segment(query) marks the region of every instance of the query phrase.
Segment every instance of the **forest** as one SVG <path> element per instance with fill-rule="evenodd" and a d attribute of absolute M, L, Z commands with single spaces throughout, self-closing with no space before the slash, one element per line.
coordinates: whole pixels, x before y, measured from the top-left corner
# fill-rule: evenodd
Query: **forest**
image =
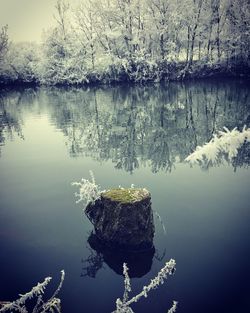
<path fill-rule="evenodd" d="M 79 85 L 93 83 L 141 82 L 151 81 L 155 82 L 200 77 L 221 76 L 238 76 L 249 77 L 250 59 L 250 4 L 248 0 L 97 0 L 83 0 L 73 7 L 65 0 L 57 0 L 54 10 L 54 26 L 44 31 L 39 42 L 12 42 L 8 32 L 8 25 L 3 25 L 0 29 L 0 84 L 12 84 L 25 83 L 53 85 Z"/>

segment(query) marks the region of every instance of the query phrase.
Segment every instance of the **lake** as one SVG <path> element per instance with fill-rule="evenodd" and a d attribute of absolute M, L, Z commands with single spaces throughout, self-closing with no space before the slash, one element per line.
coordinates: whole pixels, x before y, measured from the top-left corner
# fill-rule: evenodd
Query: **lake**
<path fill-rule="evenodd" d="M 64 269 L 67 274 L 60 294 L 63 312 L 108 313 L 115 309 L 115 300 L 123 295 L 122 262 L 126 260 L 131 272 L 132 295 L 137 294 L 158 272 L 170 258 L 174 258 L 177 264 L 175 274 L 156 290 L 152 291 L 146 299 L 142 299 L 131 308 L 137 313 L 166 313 L 174 300 L 178 301 L 177 313 L 236 312 L 250 312 L 249 294 L 250 290 L 250 192 L 250 149 L 247 145 L 233 161 L 205 169 L 198 166 L 192 167 L 183 160 L 198 146 L 209 141 L 215 132 L 226 127 L 230 129 L 237 127 L 241 130 L 245 124 L 250 128 L 250 88 L 247 82 L 238 80 L 222 81 L 203 81 L 197 82 L 175 83 L 147 86 L 129 86 L 89 88 L 20 88 L 0 90 L 0 250 L 0 300 L 15 300 L 19 293 L 24 293 L 48 276 L 54 277 L 47 292 L 52 292 L 60 279 L 60 270 Z M 154 240 L 155 252 L 136 255 L 122 254 L 95 246 L 91 239 L 92 225 L 83 213 L 83 205 L 75 203 L 76 188 L 70 184 L 84 177 L 90 179 L 89 170 L 93 170 L 97 183 L 104 189 L 120 186 L 129 187 L 132 183 L 137 187 L 145 187 L 151 192 L 153 209 L 160 215 L 162 222 L 155 216 L 156 230 Z"/>

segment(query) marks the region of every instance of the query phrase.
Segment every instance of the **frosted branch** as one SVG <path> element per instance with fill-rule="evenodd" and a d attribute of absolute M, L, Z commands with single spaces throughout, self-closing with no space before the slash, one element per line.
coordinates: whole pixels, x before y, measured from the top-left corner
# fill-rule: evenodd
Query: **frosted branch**
<path fill-rule="evenodd" d="M 61 280 L 56 290 L 52 296 L 45 303 L 43 300 L 43 295 L 48 284 L 52 278 L 48 277 L 41 283 L 39 283 L 28 292 L 25 294 L 19 294 L 20 298 L 12 302 L 7 302 L 1 309 L 0 307 L 0 312 L 12 312 L 13 310 L 22 313 L 29 313 L 26 306 L 26 302 L 30 299 L 37 298 L 36 304 L 33 309 L 31 313 L 37 313 L 56 312 L 61 313 L 60 299 L 55 297 L 59 292 L 62 286 L 65 277 L 65 273 L 62 269 L 61 274 Z"/>
<path fill-rule="evenodd" d="M 123 266 L 124 283 L 124 289 L 123 302 L 129 301 L 128 300 L 128 294 L 131 290 L 130 278 L 129 277 L 128 272 L 129 268 L 128 268 L 126 263 L 124 263 Z"/>
<path fill-rule="evenodd" d="M 75 196 L 79 199 L 77 199 L 76 203 L 83 202 L 86 207 L 89 204 L 87 203 L 93 202 L 99 198 L 101 194 L 101 191 L 99 185 L 96 184 L 93 172 L 91 171 L 89 171 L 91 179 L 91 181 L 90 181 L 87 179 L 82 178 L 80 182 L 72 182 L 71 186 L 78 186 L 79 188 L 79 192 L 77 193 L 75 193 Z"/>
<path fill-rule="evenodd" d="M 166 263 L 164 267 L 162 268 L 154 279 L 153 278 L 149 284 L 149 285 L 143 287 L 143 290 L 138 294 L 129 300 L 128 299 L 128 292 L 131 291 L 130 280 L 128 274 L 128 269 L 126 264 L 124 263 L 123 268 L 125 291 L 124 290 L 123 302 L 119 297 L 116 301 L 116 311 L 112 312 L 114 313 L 132 313 L 133 311 L 130 307 L 131 304 L 138 301 L 140 298 L 149 296 L 148 295 L 149 291 L 158 287 L 159 285 L 164 283 L 164 282 L 168 277 L 169 276 L 173 274 L 175 270 L 176 263 L 174 259 L 170 259 L 170 261 Z M 176 309 L 177 303 L 175 300 L 169 312 L 169 313 L 173 313 Z"/>
<path fill-rule="evenodd" d="M 168 311 L 168 313 L 175 313 L 177 309 L 177 306 L 178 302 L 177 301 L 173 301 L 173 305 L 172 306 Z"/>
<path fill-rule="evenodd" d="M 237 156 L 238 152 L 242 145 L 246 142 L 250 143 L 250 128 L 247 129 L 245 125 L 242 132 L 238 131 L 236 127 L 231 131 L 224 127 L 224 131 L 219 131 L 217 135 L 216 135 L 207 143 L 202 146 L 198 146 L 194 152 L 188 156 L 185 160 L 191 164 L 196 164 L 208 166 L 209 165 L 215 165 L 221 163 L 225 159 L 230 161 Z"/>

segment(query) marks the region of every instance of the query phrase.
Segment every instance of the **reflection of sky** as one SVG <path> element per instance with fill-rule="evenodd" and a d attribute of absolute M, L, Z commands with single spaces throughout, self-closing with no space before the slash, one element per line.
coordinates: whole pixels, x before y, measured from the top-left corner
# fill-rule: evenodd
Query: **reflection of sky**
<path fill-rule="evenodd" d="M 53 17 L 56 0 L 44 0 L 40 1 L 30 0 L 0 0 L 0 27 L 3 25 L 8 24 L 9 28 L 9 32 L 11 40 L 16 41 L 39 41 L 41 38 L 42 31 L 54 25 L 54 19 Z M 75 0 L 71 0 L 70 3 L 78 2 Z"/>

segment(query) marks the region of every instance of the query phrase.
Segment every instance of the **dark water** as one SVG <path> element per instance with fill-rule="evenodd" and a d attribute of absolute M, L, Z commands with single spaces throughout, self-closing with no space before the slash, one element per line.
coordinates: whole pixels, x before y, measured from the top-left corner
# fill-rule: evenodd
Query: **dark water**
<path fill-rule="evenodd" d="M 143 87 L 121 87 L 90 89 L 59 89 L 53 88 L 2 90 L 0 94 L 0 176 L 0 300 L 13 300 L 47 276 L 53 276 L 52 288 L 58 283 L 61 268 L 65 270 L 66 276 L 61 295 L 63 312 L 73 312 L 108 313 L 115 309 L 115 300 L 123 295 L 123 279 L 120 269 L 125 258 L 131 269 L 133 295 L 140 291 L 171 257 L 177 261 L 177 271 L 166 283 L 133 306 L 134 312 L 167 312 L 173 300 L 179 301 L 178 312 L 226 312 L 250 312 L 249 296 L 250 292 L 250 197 L 249 193 L 250 173 L 249 168 L 250 156 L 248 147 L 230 164 L 225 164 L 205 171 L 198 167 L 191 167 L 183 161 L 195 147 L 211 139 L 214 132 L 225 126 L 229 128 L 250 126 L 250 89 L 246 82 L 235 81 L 225 82 L 205 82 Z M 132 184 L 151 190 L 153 207 L 161 216 L 166 228 L 166 235 L 156 218 L 155 252 L 136 256 L 118 254 L 94 245 L 90 235 L 93 225 L 83 216 L 81 204 L 75 204 L 74 194 L 76 190 L 69 184 L 84 177 L 89 178 L 89 170 L 93 171 L 97 181 L 103 189 L 120 185 L 126 187 Z"/>

